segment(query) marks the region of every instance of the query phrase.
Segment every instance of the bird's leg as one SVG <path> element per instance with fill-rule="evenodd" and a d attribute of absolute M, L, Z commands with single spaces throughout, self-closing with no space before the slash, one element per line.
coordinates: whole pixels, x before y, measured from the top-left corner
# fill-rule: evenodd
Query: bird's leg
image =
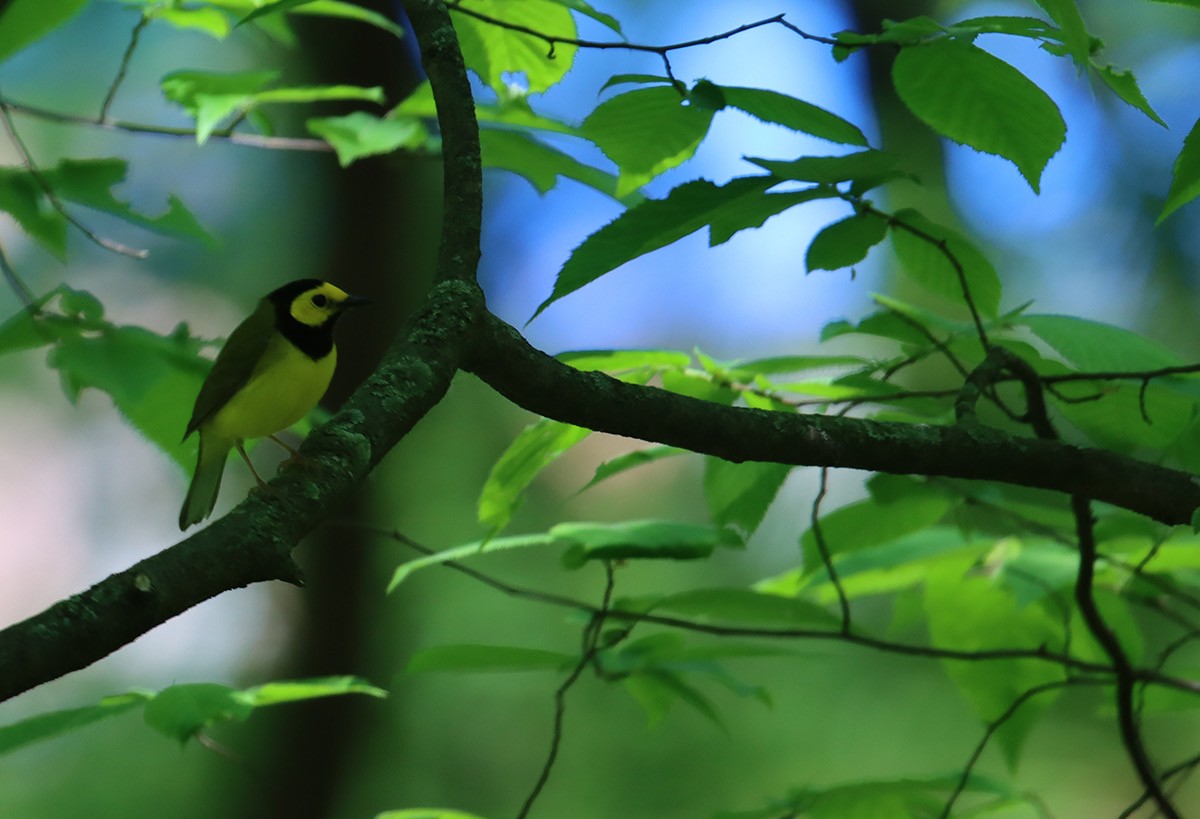
<path fill-rule="evenodd" d="M 304 456 L 298 451 L 274 435 L 268 435 L 270 439 L 290 453 L 290 457 L 280 464 L 280 470 L 289 469 L 298 466 L 302 466 L 308 463 L 309 459 Z"/>
<path fill-rule="evenodd" d="M 260 489 L 267 489 L 267 484 L 257 472 L 254 466 L 248 456 L 244 448 L 243 442 L 238 441 L 236 445 L 237 450 L 249 468 L 256 480 Z"/>

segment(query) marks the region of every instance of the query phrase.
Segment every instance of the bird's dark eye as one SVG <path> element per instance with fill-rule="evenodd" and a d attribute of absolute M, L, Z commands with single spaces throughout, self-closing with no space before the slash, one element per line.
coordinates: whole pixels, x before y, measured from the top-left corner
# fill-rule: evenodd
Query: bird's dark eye
<path fill-rule="evenodd" d="M 311 297 L 311 303 L 318 308 L 322 308 L 326 306 L 328 302 L 328 298 L 323 294 L 318 293 Z"/>

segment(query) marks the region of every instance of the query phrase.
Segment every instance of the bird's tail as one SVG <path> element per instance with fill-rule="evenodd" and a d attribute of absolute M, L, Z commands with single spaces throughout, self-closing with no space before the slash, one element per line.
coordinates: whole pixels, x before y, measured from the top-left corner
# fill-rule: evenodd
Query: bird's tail
<path fill-rule="evenodd" d="M 224 469 L 230 446 L 219 441 L 206 441 L 205 436 L 201 433 L 197 465 L 180 513 L 179 524 L 181 530 L 185 530 L 190 526 L 203 520 L 211 514 L 216 502 Z"/>

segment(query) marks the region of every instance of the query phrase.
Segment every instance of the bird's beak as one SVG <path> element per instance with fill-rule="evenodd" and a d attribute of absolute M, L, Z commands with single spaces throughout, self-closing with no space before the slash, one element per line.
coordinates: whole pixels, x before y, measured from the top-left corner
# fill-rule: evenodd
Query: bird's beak
<path fill-rule="evenodd" d="M 371 303 L 371 299 L 362 296 L 352 295 L 348 295 L 340 304 L 340 309 L 347 309 L 353 307 L 365 305 Z"/>

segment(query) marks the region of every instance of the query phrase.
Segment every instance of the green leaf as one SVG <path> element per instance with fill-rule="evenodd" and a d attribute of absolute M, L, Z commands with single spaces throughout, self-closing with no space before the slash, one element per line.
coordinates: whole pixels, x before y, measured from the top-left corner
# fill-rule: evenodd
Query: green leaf
<path fill-rule="evenodd" d="M 391 153 L 401 148 L 416 148 L 424 146 L 429 137 L 428 131 L 420 121 L 414 118 L 382 118 L 371 113 L 358 111 L 344 116 L 308 119 L 305 125 L 310 132 L 330 143 L 337 153 L 340 166 L 345 167 L 364 157 Z"/>
<path fill-rule="evenodd" d="M 852 123 L 833 113 L 805 101 L 771 90 L 754 88 L 719 86 L 725 105 L 738 109 L 762 121 L 776 124 L 832 142 L 867 147 L 868 141 L 860 129 Z M 709 81 L 701 81 L 698 86 Z"/>
<path fill-rule="evenodd" d="M 397 37 L 404 37 L 404 29 L 386 15 L 352 3 L 335 0 L 313 0 L 291 10 L 298 14 L 346 19 L 364 23 L 388 32 Z"/>
<path fill-rule="evenodd" d="M 830 554 L 836 556 L 859 551 L 869 547 L 894 541 L 902 535 L 931 527 L 945 516 L 953 505 L 951 500 L 937 491 L 928 491 L 891 502 L 873 498 L 846 505 L 820 517 L 819 525 Z M 810 574 L 824 568 L 818 549 L 814 531 L 810 528 L 801 536 L 805 573 Z"/>
<path fill-rule="evenodd" d="M 1175 211 L 1200 195 L 1200 120 L 1199 118 L 1184 140 L 1182 148 L 1175 161 L 1172 182 L 1163 207 L 1156 221 L 1156 225 L 1161 223 Z"/>
<path fill-rule="evenodd" d="M 792 465 L 758 462 L 735 463 L 709 456 L 705 460 L 704 492 L 711 519 L 719 526 L 735 526 L 746 536 L 752 534 L 759 526 L 791 470 Z"/>
<path fill-rule="evenodd" d="M 0 62 L 4 61 L 63 25 L 75 16 L 88 4 L 88 0 L 55 0 L 51 3 L 44 0 L 10 0 L 0 14 Z"/>
<path fill-rule="evenodd" d="M 805 262 L 807 272 L 820 269 L 836 270 L 854 265 L 864 260 L 870 249 L 883 240 L 887 233 L 888 221 L 871 212 L 855 214 L 825 227 L 815 236 L 806 253 Z"/>
<path fill-rule="evenodd" d="M 602 24 L 618 34 L 622 34 L 620 22 L 613 16 L 596 10 L 584 0 L 553 0 L 557 3 L 582 14 Z"/>
<path fill-rule="evenodd" d="M 652 85 L 664 85 L 673 86 L 672 80 L 668 77 L 653 74 L 631 73 L 620 73 L 609 77 L 600 88 L 600 93 L 610 88 L 625 84 Z"/>
<path fill-rule="evenodd" d="M 611 174 L 586 164 L 526 133 L 515 131 L 486 128 L 480 131 L 481 153 L 484 168 L 502 169 L 515 173 L 529 181 L 539 193 L 543 195 L 553 188 L 560 177 L 576 180 L 630 206 L 642 200 L 639 195 L 631 194 L 621 199 L 617 193 L 617 178 Z"/>
<path fill-rule="evenodd" d="M 351 694 L 359 694 L 379 698 L 387 698 L 387 692 L 355 676 L 333 676 L 331 677 L 272 682 L 244 689 L 235 694 L 238 699 L 256 708 L 273 705 Z"/>
<path fill-rule="evenodd" d="M 225 73 L 194 71 L 176 71 L 163 77 L 160 84 L 164 95 L 168 100 L 184 108 L 197 123 L 197 144 L 203 144 L 223 119 L 239 110 L 249 106 L 254 94 L 280 77 L 280 72 L 275 70 Z"/>
<path fill-rule="evenodd" d="M 530 94 L 542 92 L 558 82 L 572 66 L 576 47 L 567 43 L 556 44 L 552 51 L 544 39 L 490 23 L 451 9 L 453 23 L 458 36 L 467 67 L 473 71 L 503 99 L 513 93 L 506 81 L 505 74 L 523 75 L 525 91 Z M 569 40 L 576 38 L 576 28 L 570 10 L 554 0 L 525 0 L 515 3 L 504 0 L 471 0 L 469 10 L 506 23 Z"/>
<path fill-rule="evenodd" d="M 840 156 L 806 156 L 793 160 L 775 160 L 751 157 L 746 160 L 767 170 L 778 178 L 810 182 L 825 185 L 830 185 L 849 180 L 873 179 L 896 174 L 900 157 L 886 152 L 869 149 Z"/>
<path fill-rule="evenodd" d="M 693 687 L 684 682 L 679 674 L 661 669 L 652 669 L 628 675 L 622 679 L 623 687 L 643 710 L 647 718 L 648 728 L 652 729 L 658 726 L 676 701 L 681 700 L 718 726 L 723 727 L 718 712 L 710 700 Z"/>
<path fill-rule="evenodd" d="M 561 523 L 551 528 L 550 534 L 556 540 L 569 545 L 563 556 L 563 564 L 568 568 L 578 568 L 592 560 L 663 559 L 680 560 L 692 560 L 707 558 L 717 546 L 732 547 L 740 546 L 740 540 L 727 531 L 703 525 L 655 520 L 641 520 L 609 524 L 582 522 Z"/>
<path fill-rule="evenodd" d="M 462 560 L 484 554 L 507 551 L 534 546 L 553 545 L 556 541 L 552 534 L 540 534 L 491 538 L 481 541 L 476 541 L 411 560 L 401 564 L 395 570 L 386 590 L 390 593 L 413 573 L 424 568 Z"/>
<path fill-rule="evenodd" d="M 144 716 L 146 723 L 162 733 L 183 743 L 205 728 L 216 723 L 232 720 L 243 721 L 258 707 L 345 694 L 365 694 L 377 697 L 387 696 L 385 692 L 354 677 L 332 677 L 316 679 L 270 683 L 242 690 L 214 683 L 179 684 L 163 689 L 145 704 Z"/>
<path fill-rule="evenodd" d="M 1128 70 L 1118 70 L 1112 65 L 1101 65 L 1093 61 L 1091 65 L 1097 76 L 1125 103 L 1140 111 L 1153 121 L 1164 127 L 1168 127 L 1166 122 L 1156 113 L 1140 89 L 1132 72 Z"/>
<path fill-rule="evenodd" d="M 266 16 L 283 13 L 313 2 L 315 0 L 274 0 L 256 8 L 237 22 L 235 27 L 240 26 Z"/>
<path fill-rule="evenodd" d="M 499 104 L 476 103 L 476 116 L 480 123 L 523 129 L 530 129 L 575 136 L 580 136 L 577 128 L 561 121 L 536 114 L 524 98 L 506 98 Z M 388 117 L 411 116 L 434 120 L 438 117 L 430 85 L 426 82 L 419 86 L 397 106 L 388 113 Z"/>
<path fill-rule="evenodd" d="M 157 5 L 146 7 L 143 12 L 146 17 L 154 21 L 160 21 L 182 31 L 199 31 L 219 40 L 225 38 L 232 29 L 228 17 L 216 8 L 210 7 L 186 8 Z"/>
<path fill-rule="evenodd" d="M 144 717 L 147 724 L 167 736 L 184 744 L 201 730 L 215 723 L 233 720 L 243 721 L 253 712 L 253 706 L 236 698 L 237 691 L 227 686 L 213 683 L 177 684 L 161 691 L 145 706 Z"/>
<path fill-rule="evenodd" d="M 688 454 L 688 450 L 681 449 L 669 446 L 657 446 L 624 454 L 601 464 L 587 484 L 581 488 L 580 492 L 584 491 L 603 481 L 634 468 L 678 455 Z M 0 326 L 0 340 L 4 337 Z"/>
<path fill-rule="evenodd" d="M 523 430 L 497 461 L 486 480 L 479 499 L 477 513 L 479 521 L 495 531 L 505 528 L 520 504 L 528 486 L 539 473 L 560 456 L 590 434 L 590 430 L 546 419 L 541 419 Z"/>
<path fill-rule="evenodd" d="M 1066 315 L 1030 314 L 1017 319 L 1015 323 L 1027 327 L 1064 359 L 1072 368 L 1083 371 L 1140 371 L 1180 365 L 1186 362 L 1175 352 L 1139 334 L 1109 324 Z"/>
<path fill-rule="evenodd" d="M 669 87 L 651 87 L 636 89 L 616 96 L 600 104 L 581 124 L 580 133 L 599 147 L 620 168 L 617 195 L 622 196 L 638 189 L 663 172 L 680 164 L 691 157 L 707 132 L 713 115 L 713 111 L 685 105 L 676 89 Z"/>
<path fill-rule="evenodd" d="M 161 88 L 166 98 L 182 107 L 197 121 L 197 144 L 203 144 L 222 120 L 236 112 L 247 112 L 257 105 L 265 103 L 301 103 L 332 100 L 360 100 L 380 103 L 384 101 L 382 89 L 345 85 L 303 86 L 267 89 L 281 74 L 276 70 L 222 73 L 201 71 L 177 71 L 162 77 Z"/>
<path fill-rule="evenodd" d="M 145 437 L 188 471 L 194 463 L 196 443 L 181 443 L 182 430 L 186 427 L 191 405 L 205 373 L 205 364 L 198 355 L 200 342 L 182 333 L 162 336 L 139 327 L 116 327 L 111 325 L 96 334 L 63 336 L 51 351 L 48 364 L 59 371 L 65 393 L 72 401 L 85 388 L 99 389 L 110 397 L 123 418 Z"/>
<path fill-rule="evenodd" d="M 376 815 L 374 819 L 486 819 L 484 817 L 455 810 L 436 808 L 417 808 L 413 809 L 391 810 Z"/>
<path fill-rule="evenodd" d="M 523 647 L 469 644 L 431 646 L 415 652 L 406 665 L 405 674 L 412 674 L 434 672 L 481 672 L 543 670 L 559 670 L 571 666 L 578 658 L 564 653 Z"/>
<path fill-rule="evenodd" d="M 969 562 L 959 561 L 931 567 L 926 584 L 925 603 L 931 643 L 943 648 L 970 651 L 1006 648 L 1062 647 L 1063 641 L 1062 625 L 1036 604 L 1019 607 L 1003 587 L 989 578 L 967 573 Z M 991 722 L 1007 710 L 1013 701 L 1032 687 L 1064 679 L 1063 669 L 1053 664 L 1031 658 L 983 663 L 944 660 L 943 666 L 984 722 Z M 1057 694 L 1051 692 L 1030 700 L 998 730 L 996 736 L 1011 768 L 1016 766 L 1022 743 L 1038 717 Z"/>
<path fill-rule="evenodd" d="M 1060 28 L 1066 50 L 1080 69 L 1086 68 L 1093 51 L 1099 47 L 1099 42 L 1090 36 L 1080 13 L 1077 0 L 1037 0 L 1038 4 L 1045 10 Z"/>
<path fill-rule="evenodd" d="M 664 199 L 648 200 L 626 211 L 604 227 L 594 233 L 575 249 L 559 273 L 552 293 L 535 311 L 533 319 L 555 301 L 574 292 L 608 272 L 640 256 L 668 245 L 709 225 L 713 226 L 713 244 L 719 232 L 723 236 L 726 230 L 717 231 L 719 226 L 744 217 L 746 212 L 760 208 L 765 189 L 775 182 L 765 177 L 740 177 L 720 186 L 706 180 L 692 181 L 676 188 Z"/>
<path fill-rule="evenodd" d="M 586 350 L 559 353 L 555 358 L 580 371 L 600 371 L 614 373 L 644 368 L 663 369 L 683 369 L 691 363 L 691 357 L 686 353 L 670 350 Z"/>
<path fill-rule="evenodd" d="M 893 63 L 892 74 L 897 94 L 915 115 L 936 131 L 953 140 L 984 152 L 998 155 L 1013 162 L 1036 193 L 1039 189 L 1039 182 L 1043 169 L 1065 140 L 1066 126 L 1056 105 L 1041 89 L 1013 67 L 968 42 L 949 39 L 940 39 L 931 43 L 903 49 Z"/>
<path fill-rule="evenodd" d="M 975 305 L 983 316 L 992 318 L 997 315 L 1002 295 L 1000 277 L 990 261 L 970 242 L 955 231 L 932 222 L 915 210 L 907 209 L 895 214 L 891 233 L 892 243 L 905 273 L 926 289 L 953 302 L 963 303 L 962 284 L 950 256 L 958 261 Z M 900 225 L 918 230 L 924 235 L 918 235 Z"/>
<path fill-rule="evenodd" d="M 838 624 L 838 619 L 825 609 L 804 600 L 740 588 L 710 588 L 690 590 L 666 596 L 654 602 L 652 608 L 656 613 L 669 612 L 702 622 L 761 624 L 796 626 L 830 626 Z"/>
<path fill-rule="evenodd" d="M 90 724 L 124 713 L 145 702 L 150 696 L 139 691 L 105 698 L 95 705 L 40 714 L 0 727 L 0 756 L 44 740 L 75 731 Z"/>

